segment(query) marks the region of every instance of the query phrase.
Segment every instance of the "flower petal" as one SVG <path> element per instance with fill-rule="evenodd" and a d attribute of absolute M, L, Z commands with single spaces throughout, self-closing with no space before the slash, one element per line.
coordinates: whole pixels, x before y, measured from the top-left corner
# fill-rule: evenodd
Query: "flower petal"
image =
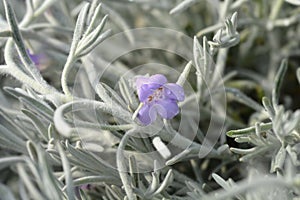
<path fill-rule="evenodd" d="M 143 102 L 151 95 L 153 94 L 153 92 L 164 84 L 167 83 L 167 80 L 165 76 L 160 74 L 157 74 L 150 77 L 145 77 L 141 76 L 136 78 L 136 84 L 138 96 L 140 101 Z"/>
<path fill-rule="evenodd" d="M 154 83 L 162 85 L 167 83 L 167 80 L 165 76 L 161 74 L 155 74 L 157 75 L 153 75 L 149 78 L 151 83 Z"/>
<path fill-rule="evenodd" d="M 143 85 L 148 83 L 149 81 L 149 77 L 143 76 L 136 76 L 135 82 L 136 86 L 137 90 L 138 89 Z"/>
<path fill-rule="evenodd" d="M 141 87 L 142 85 L 147 84 L 157 84 L 161 86 L 162 85 L 168 82 L 167 81 L 167 80 L 165 76 L 161 74 L 155 74 L 157 75 L 153 75 L 149 77 L 141 76 L 137 77 L 136 80 L 136 85 L 137 89 Z"/>
<path fill-rule="evenodd" d="M 29 54 L 29 56 L 35 65 L 39 65 L 40 63 L 40 56 L 39 55 Z"/>
<path fill-rule="evenodd" d="M 140 109 L 138 114 L 137 117 L 143 125 L 148 125 L 155 121 L 157 116 L 157 113 L 153 106 L 153 105 L 146 104 L 144 105 L 143 105 L 141 109 Z"/>
<path fill-rule="evenodd" d="M 171 119 L 176 116 L 179 112 L 179 108 L 176 101 L 171 100 L 161 100 L 156 103 L 158 104 L 155 104 L 155 107 L 159 115 L 163 118 L 167 119 Z"/>
<path fill-rule="evenodd" d="M 164 94 L 166 99 L 170 99 L 179 101 L 183 101 L 185 98 L 184 90 L 183 90 L 182 86 L 179 85 L 174 83 L 168 83 L 164 85 L 165 90 L 165 94 Z"/>
<path fill-rule="evenodd" d="M 156 84 L 143 84 L 142 86 L 137 89 L 137 93 L 140 101 L 143 102 L 146 100 L 147 100 L 148 97 L 154 93 L 154 91 L 160 87 L 160 85 Z"/>

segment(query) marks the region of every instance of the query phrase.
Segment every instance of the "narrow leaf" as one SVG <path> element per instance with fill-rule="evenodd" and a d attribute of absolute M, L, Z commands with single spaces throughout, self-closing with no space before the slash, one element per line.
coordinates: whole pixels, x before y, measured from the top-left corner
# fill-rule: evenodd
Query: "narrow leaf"
<path fill-rule="evenodd" d="M 274 86 L 272 92 L 272 99 L 273 107 L 275 107 L 276 109 L 279 99 L 279 94 L 283 81 L 285 74 L 287 70 L 288 64 L 286 59 L 282 60 L 281 64 L 277 73 L 275 77 Z"/>

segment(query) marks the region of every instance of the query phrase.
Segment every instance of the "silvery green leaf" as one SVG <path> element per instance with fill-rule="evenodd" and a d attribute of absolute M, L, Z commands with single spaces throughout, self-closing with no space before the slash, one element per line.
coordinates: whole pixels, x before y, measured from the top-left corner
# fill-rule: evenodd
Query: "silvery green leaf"
<path fill-rule="evenodd" d="M 17 167 L 18 172 L 20 177 L 24 183 L 24 184 L 33 198 L 38 199 L 43 199 L 46 197 L 42 195 L 34 185 L 31 180 L 29 176 L 29 174 L 27 174 L 25 170 L 24 165 L 18 164 Z"/>
<path fill-rule="evenodd" d="M 228 152 L 229 150 L 229 145 L 228 144 L 224 144 L 220 146 L 220 148 L 219 146 L 217 150 L 218 154 L 222 154 Z"/>
<path fill-rule="evenodd" d="M 108 15 L 104 16 L 102 20 L 98 26 L 90 33 L 89 34 L 84 36 L 84 38 L 79 41 L 78 46 L 75 53 L 76 55 L 80 55 L 83 51 L 89 47 L 99 39 L 99 37 L 106 23 L 108 16 L 106 16 Z M 106 38 L 104 37 L 102 41 Z"/>
<path fill-rule="evenodd" d="M 254 148 L 246 149 L 234 148 L 230 148 L 231 151 L 238 154 L 243 154 L 241 155 L 246 154 L 247 154 L 255 152 L 258 148 L 256 147 L 252 147 Z"/>
<path fill-rule="evenodd" d="M 80 164 L 81 166 L 99 173 L 109 174 L 117 178 L 115 170 L 113 170 L 107 167 L 107 163 L 104 162 L 106 161 L 101 160 L 101 158 L 95 156 L 89 152 L 86 151 L 82 149 L 75 149 L 72 145 L 68 144 L 67 146 L 67 150 L 69 151 L 72 156 L 72 157 L 68 158 L 70 159 L 70 163 L 72 161 L 76 162 L 76 164 Z"/>
<path fill-rule="evenodd" d="M 255 124 L 255 131 L 257 138 L 259 138 L 263 143 L 267 144 L 267 142 L 265 142 L 269 139 L 264 138 L 261 133 L 262 133 L 261 129 L 260 124 L 261 123 L 257 122 Z"/>
<path fill-rule="evenodd" d="M 119 13 L 111 8 L 105 4 L 103 4 L 103 10 L 107 12 L 107 13 L 111 18 L 112 22 L 113 22 L 118 26 L 119 26 L 126 36 L 131 44 L 133 44 L 135 40 L 134 37 L 134 36 L 131 31 L 127 31 L 130 30 L 130 26 Z"/>
<path fill-rule="evenodd" d="M 149 196 L 152 195 L 159 186 L 159 178 L 155 172 L 150 173 L 152 174 L 152 176 L 151 185 L 150 185 L 145 193 L 145 196 Z"/>
<path fill-rule="evenodd" d="M 11 30 L 12 30 L 12 35 L 17 48 L 21 59 L 26 68 L 27 72 L 38 82 L 43 85 L 47 85 L 47 84 L 34 64 L 30 58 L 26 50 L 24 45 L 22 36 L 19 30 L 15 14 L 13 9 L 10 4 L 7 0 L 3 0 L 7 20 Z"/>
<path fill-rule="evenodd" d="M 16 144 L 12 143 L 9 141 L 5 139 L 0 137 L 0 146 L 5 149 L 12 150 L 16 152 L 20 152 L 21 153 L 25 151 L 22 147 L 20 150 L 20 147 L 15 145 Z"/>
<path fill-rule="evenodd" d="M 189 148 L 182 151 L 182 152 L 174 156 L 170 159 L 166 161 L 166 165 L 172 165 L 186 158 L 188 157 L 186 156 L 195 155 L 193 156 L 198 155 L 199 151 L 199 148 Z"/>
<path fill-rule="evenodd" d="M 111 189 L 116 195 L 115 196 L 120 198 L 124 198 L 124 194 L 120 187 L 115 186 L 117 185 L 113 185 L 112 184 Z"/>
<path fill-rule="evenodd" d="M 251 127 L 237 130 L 232 130 L 227 132 L 226 135 L 230 137 L 244 137 L 250 135 L 255 134 L 255 126 Z M 262 132 L 265 131 L 270 130 L 272 127 L 273 126 L 271 122 L 269 123 L 262 123 L 260 124 L 260 128 Z"/>
<path fill-rule="evenodd" d="M 138 187 L 139 183 L 139 178 L 140 180 L 139 175 L 137 165 L 136 159 L 135 159 L 134 155 L 133 155 L 129 157 L 129 171 L 132 178 L 132 182 L 134 187 Z"/>
<path fill-rule="evenodd" d="M 287 70 L 288 65 L 287 60 L 282 60 L 281 64 L 276 75 L 274 82 L 274 84 L 272 92 L 272 103 L 275 110 L 278 103 L 279 99 L 279 94 L 283 81 L 285 74 Z"/>
<path fill-rule="evenodd" d="M 32 108 L 47 119 L 51 120 L 54 112 L 53 111 L 50 107 L 50 106 L 43 102 L 44 101 L 39 101 L 29 96 L 24 92 L 17 89 L 9 88 L 10 87 L 5 87 L 4 90 L 17 98 L 21 98 L 26 105 L 27 105 L 31 108 Z"/>
<path fill-rule="evenodd" d="M 298 132 L 294 131 L 292 132 L 288 135 L 285 135 L 284 137 L 284 141 L 288 144 L 292 145 L 298 143 L 300 140 L 300 136 Z"/>
<path fill-rule="evenodd" d="M 2 200 L 15 200 L 15 198 L 12 192 L 9 188 L 10 187 L 5 186 L 4 184 L 0 183 L 0 195 Z"/>
<path fill-rule="evenodd" d="M 169 14 L 174 15 L 172 14 L 177 14 L 184 11 L 185 10 L 197 2 L 197 0 L 183 0 L 183 1 L 174 7 L 169 13 Z"/>
<path fill-rule="evenodd" d="M 192 66 L 192 61 L 189 61 L 186 65 L 184 69 L 180 75 L 176 83 L 179 85 L 183 86 L 185 82 L 186 81 Z"/>
<path fill-rule="evenodd" d="M 24 162 L 24 157 L 18 156 L 12 156 L 8 157 L 4 157 L 0 158 L 0 168 L 1 170 L 7 167 L 9 167 L 15 164 L 20 162 Z"/>
<path fill-rule="evenodd" d="M 1 109 L 0 110 L 0 116 L 1 124 L 5 126 L 8 130 L 10 130 L 19 136 L 20 138 L 25 139 L 33 139 L 34 137 L 33 133 L 27 132 L 22 128 L 21 124 L 15 122 L 17 121 L 15 120 L 17 116 L 10 116 L 13 114 L 10 114 Z"/>
<path fill-rule="evenodd" d="M 296 72 L 297 79 L 300 85 L 300 68 L 298 68 Z"/>
<path fill-rule="evenodd" d="M 263 96 L 262 101 L 263 105 L 266 110 L 270 116 L 271 119 L 273 119 L 275 115 L 275 110 L 271 103 L 272 102 L 268 99 L 270 98 L 264 97 Z"/>
<path fill-rule="evenodd" d="M 70 56 L 73 57 L 76 53 L 76 49 L 84 31 L 86 23 L 86 18 L 88 13 L 89 5 L 90 4 L 86 4 L 81 11 L 78 16 L 74 32 L 73 37 L 73 38 L 70 51 Z"/>
<path fill-rule="evenodd" d="M 85 176 L 80 178 L 74 179 L 74 186 L 78 186 L 88 184 L 99 183 L 103 183 L 103 182 L 107 183 L 111 183 L 112 184 L 119 181 L 119 179 L 113 176 L 107 175 L 100 175 L 98 176 Z"/>
<path fill-rule="evenodd" d="M 42 5 L 37 8 L 35 12 L 35 16 L 37 16 L 43 13 L 47 20 L 52 24 L 58 26 L 67 27 L 74 23 L 70 17 L 71 17 L 67 10 L 65 8 L 64 1 L 52 0 L 45 0 Z M 47 12 L 44 11 L 47 10 Z"/>
<path fill-rule="evenodd" d="M 25 189 L 24 182 L 23 184 L 22 180 L 19 180 L 19 186 L 18 184 L 19 188 L 19 195 L 22 200 L 29 200 L 30 199 L 28 195 L 26 190 Z"/>
<path fill-rule="evenodd" d="M 204 193 L 204 192 L 201 187 L 202 186 L 191 181 L 186 181 L 186 184 L 190 191 L 196 191 L 199 195 L 203 195 Z"/>
<path fill-rule="evenodd" d="M 56 130 L 65 137 L 70 137 L 74 131 L 74 129 L 68 124 L 64 118 L 64 114 L 70 112 L 73 108 L 72 109 L 72 104 L 68 103 L 70 104 L 65 104 L 59 107 L 55 112 L 53 118 L 53 120 Z"/>
<path fill-rule="evenodd" d="M 292 163 L 296 166 L 300 166 L 300 161 L 298 160 L 298 156 L 299 152 L 297 151 L 289 145 L 286 147 L 286 150 L 291 159 Z"/>
<path fill-rule="evenodd" d="M 215 181 L 222 187 L 226 190 L 229 190 L 230 188 L 229 184 L 221 177 L 215 173 L 213 173 L 212 176 Z"/>
<path fill-rule="evenodd" d="M 170 184 L 172 183 L 174 177 L 171 169 L 169 170 L 168 171 L 163 181 L 153 194 L 153 196 L 157 195 L 167 188 L 169 185 Z"/>
<path fill-rule="evenodd" d="M 27 108 L 30 110 L 35 111 L 39 116 L 43 117 L 43 119 L 49 122 L 52 121 L 52 115 L 49 115 L 50 111 L 48 114 L 47 112 L 44 108 L 42 104 L 38 101 L 36 101 L 34 100 L 21 97 L 19 97 L 20 102 Z M 52 111 L 51 111 L 52 113 L 54 112 Z"/>
<path fill-rule="evenodd" d="M 285 147 L 283 145 L 278 151 L 276 154 L 277 155 L 273 157 L 273 159 L 270 171 L 272 173 L 277 171 L 282 172 L 284 165 L 283 167 L 286 158 L 286 154 L 287 152 Z"/>
<path fill-rule="evenodd" d="M 255 157 L 259 155 L 261 155 L 268 151 L 269 148 L 267 147 L 260 147 L 258 148 L 257 149 L 257 150 L 244 156 L 239 159 L 241 162 L 246 162 Z"/>
<path fill-rule="evenodd" d="M 33 15 L 34 11 L 34 7 L 33 0 L 26 0 L 26 5 L 27 13 L 31 15 Z"/>
<path fill-rule="evenodd" d="M 233 99 L 239 102 L 244 104 L 245 105 L 250 107 L 255 110 L 259 112 L 263 110 L 263 107 L 259 104 L 247 96 L 239 90 L 234 88 L 227 88 L 229 87 L 225 88 L 225 90 L 226 92 L 231 94 L 234 95 L 235 98 Z"/>
<path fill-rule="evenodd" d="M 240 38 L 239 35 L 236 35 L 233 37 L 226 36 L 222 37 L 221 42 L 221 43 L 214 42 L 210 41 L 207 43 L 213 48 L 229 48 L 236 45 L 240 42 Z"/>
<path fill-rule="evenodd" d="M 273 128 L 275 133 L 279 140 L 280 138 L 281 140 L 281 137 L 285 135 L 283 127 L 284 123 L 283 119 L 284 113 L 284 107 L 281 105 L 276 108 L 276 115 L 274 119 L 273 120 Z"/>
<path fill-rule="evenodd" d="M 128 199 L 132 200 L 136 200 L 137 199 L 136 195 L 133 191 L 133 189 L 131 186 L 131 181 L 130 177 L 127 173 L 127 169 L 128 170 L 125 162 L 127 161 L 124 156 L 124 150 L 127 143 L 131 134 L 136 132 L 136 129 L 132 129 L 128 131 L 127 131 L 123 137 L 122 138 L 118 147 L 116 156 L 117 162 L 117 166 L 119 173 L 119 175 L 123 184 L 126 194 Z"/>
<path fill-rule="evenodd" d="M 127 107 L 126 103 L 125 102 L 119 95 L 120 94 L 116 94 L 118 93 L 110 87 L 104 83 L 102 83 L 103 87 L 109 92 L 116 101 L 116 102 L 121 103 L 119 104 L 123 107 Z"/>
<path fill-rule="evenodd" d="M 222 41 L 221 42 L 222 33 L 222 29 L 219 29 L 216 33 L 213 38 L 213 42 L 214 41 L 218 43 L 221 43 Z"/>
<path fill-rule="evenodd" d="M 87 192 L 86 192 L 81 189 L 79 189 L 79 193 L 81 200 L 90 200 L 89 196 L 88 196 Z M 106 199 L 102 197 L 103 199 L 104 200 L 108 200 Z"/>
<path fill-rule="evenodd" d="M 61 158 L 63 170 L 64 170 L 65 177 L 67 190 L 67 196 L 69 200 L 75 200 L 74 186 L 73 183 L 72 173 L 70 168 L 70 164 L 65 153 L 63 148 L 62 147 L 58 141 L 56 144 Z"/>
<path fill-rule="evenodd" d="M 97 38 L 96 37 L 96 41 L 95 39 L 92 44 L 81 52 L 78 56 L 79 57 L 81 57 L 87 55 L 89 53 L 95 48 L 102 42 L 107 38 L 111 36 L 111 31 L 112 30 L 108 29 Z"/>
<path fill-rule="evenodd" d="M 47 135 L 48 137 L 48 129 L 44 124 L 44 122 L 43 122 L 32 112 L 28 110 L 24 109 L 22 109 L 22 111 L 25 115 L 29 117 L 29 118 L 32 122 L 38 132 L 39 132 L 40 136 L 41 137 L 46 141 L 48 140 Z"/>
<path fill-rule="evenodd" d="M 98 95 L 102 100 L 104 102 L 108 104 L 111 104 L 113 106 L 118 106 L 113 100 L 107 93 L 105 88 L 103 87 L 102 83 L 98 83 L 95 88 L 95 90 Z"/>
<path fill-rule="evenodd" d="M 200 44 L 196 36 L 195 35 L 193 42 L 193 51 L 194 61 L 196 64 L 196 70 L 200 72 L 201 67 L 199 66 L 201 66 L 199 62 L 200 59 L 204 56 L 204 52 L 203 49 Z"/>
<path fill-rule="evenodd" d="M 2 125 L 0 123 L 0 145 L 6 145 L 3 147 L 6 147 L 12 150 L 20 152 L 26 152 L 26 148 L 25 141 L 19 137 Z"/>
<path fill-rule="evenodd" d="M 297 67 L 297 57 L 300 53 L 298 42 L 300 33 L 299 18 L 299 8 L 286 3 L 294 0 L 259 1 L 235 0 L 212 0 L 208 1 L 192 0 L 107 0 L 60 1 L 56 0 L 24 0 L 12 1 L 4 0 L 15 10 L 16 18 L 10 14 L 9 24 L 14 24 L 11 29 L 0 13 L 0 46 L 4 48 L 4 59 L 0 50 L 1 86 L 21 87 L 10 91 L 17 99 L 0 94 L 0 147 L 0 167 L 2 174 L 0 180 L 18 199 L 77 199 L 87 200 L 96 199 L 113 200 L 120 199 L 159 200 L 163 199 L 186 200 L 222 200 L 226 199 L 253 200 L 258 199 L 271 200 L 296 199 L 299 195 L 299 176 L 300 130 L 298 104 L 294 79 L 296 70 L 288 70 L 282 93 L 273 88 L 277 62 L 283 58 L 291 59 L 291 67 L 297 68 L 297 77 L 300 84 L 300 71 Z M 159 126 L 154 123 L 147 127 L 139 126 L 131 119 L 139 104 L 132 77 L 146 73 L 152 74 L 159 73 L 174 81 L 183 63 L 193 59 L 195 71 L 188 64 L 177 82 L 185 86 L 186 100 L 178 104 L 180 111 L 187 115 L 179 115 Z M 222 134 L 208 156 L 199 158 L 199 149 L 208 147 L 205 143 L 207 129 L 211 127 L 210 120 L 221 120 L 220 102 L 228 99 L 219 95 L 223 90 L 223 83 L 228 87 L 233 87 L 238 79 L 247 84 L 239 85 L 237 90 L 227 92 L 228 97 L 242 102 L 253 109 L 242 109 L 240 105 L 230 101 L 227 105 L 228 111 L 223 128 L 230 128 L 227 134 L 238 143 Z M 142 28 L 147 32 L 149 26 L 166 27 L 191 36 L 201 28 L 196 39 L 185 42 L 181 36 L 174 40 L 159 32 L 155 41 L 156 33 L 152 31 L 140 39 L 133 29 L 121 34 L 125 40 L 111 43 L 110 31 L 103 27 L 106 19 L 102 12 L 110 16 L 109 28 Z M 18 53 L 20 47 L 37 54 L 46 52 L 49 61 L 38 67 L 43 77 L 47 78 L 47 85 L 34 78 L 22 56 L 25 52 Z M 159 147 L 165 143 L 173 156 L 166 162 L 153 160 L 149 153 L 159 155 L 154 146 Z M 211 179 L 211 172 L 217 172 L 229 190 L 216 188 L 216 181 Z M 69 53 L 75 20 L 78 44 Z M 166 65 L 166 69 L 141 66 L 145 63 L 161 63 Z M 94 100 L 94 86 L 101 81 L 106 81 L 97 91 L 100 97 Z M 157 49 L 149 49 L 147 44 L 166 44 Z M 117 150 L 117 155 L 104 160 L 102 153 L 115 154 Z M 18 30 L 22 40 L 13 42 Z M 264 95 L 278 100 L 263 98 L 261 103 L 256 101 Z M 128 48 L 132 50 L 129 54 L 118 54 Z M 111 161 L 117 161 L 117 168 L 109 165 Z M 145 48 L 131 49 L 141 43 Z M 163 49 L 170 46 L 172 50 L 161 53 Z M 105 39 L 104 46 L 95 47 Z M 240 41 L 236 48 L 228 49 Z M 156 137 L 162 138 L 158 146 Z M 14 77 L 17 82 L 11 80 L 7 75 Z M 54 20 L 47 20 L 49 13 Z M 248 97 L 239 91 L 247 91 Z M 201 110 L 193 109 L 192 103 Z M 210 100 L 217 101 L 213 107 Z M 136 128 L 134 136 L 130 133 Z M 285 148 L 281 154 L 279 148 Z M 187 7 L 190 12 L 183 12 Z"/>
<path fill-rule="evenodd" d="M 89 12 L 87 18 L 87 19 L 89 26 L 93 23 L 93 20 L 94 22 L 96 17 L 97 19 L 97 16 L 99 13 L 101 7 L 101 3 L 99 3 L 99 0 L 93 0 L 89 3 L 91 3 L 89 10 Z"/>
<path fill-rule="evenodd" d="M 287 2 L 296 6 L 300 6 L 300 1 L 298 0 L 284 0 Z"/>
<path fill-rule="evenodd" d="M 15 58 L 19 55 L 15 49 L 13 41 L 9 39 L 6 44 L 4 52 L 4 57 L 5 61 L 9 67 L 2 66 L 1 70 L 5 73 L 10 75 L 25 85 L 27 85 L 33 88 L 34 90 L 39 92 L 43 94 L 50 92 L 54 92 L 55 90 L 54 88 L 46 84 L 40 83 L 32 78 L 29 73 L 24 67 L 22 63 Z"/>
<path fill-rule="evenodd" d="M 234 37 L 236 34 L 235 24 L 233 24 L 233 21 L 232 21 L 228 19 L 228 20 L 225 21 L 225 26 L 227 34 L 229 37 Z M 237 23 L 236 21 L 234 22 Z M 236 16 L 235 19 L 236 20 Z"/>
<path fill-rule="evenodd" d="M 247 138 L 247 134 L 246 136 L 243 136 L 237 137 L 233 140 L 238 143 L 250 143 L 251 141 L 251 140 L 248 136 Z"/>
<path fill-rule="evenodd" d="M 233 26 L 233 30 L 235 30 L 236 32 L 237 24 L 237 15 L 238 17 L 237 12 L 235 12 L 231 17 L 231 19 L 230 20 Z"/>
<path fill-rule="evenodd" d="M 153 145 L 158 152 L 164 159 L 169 159 L 167 158 L 171 157 L 171 153 L 166 144 L 161 141 L 160 137 L 154 137 L 152 141 Z"/>
<path fill-rule="evenodd" d="M 107 197 L 111 200 L 116 199 L 120 199 L 119 195 L 116 194 L 109 186 L 105 185 L 105 192 Z"/>
<path fill-rule="evenodd" d="M 300 116 L 300 112 L 298 109 L 297 112 L 296 110 L 288 120 L 289 121 L 285 123 L 283 129 L 284 127 L 285 135 L 291 134 L 293 130 L 297 130 L 297 128 L 299 125 Z"/>
<path fill-rule="evenodd" d="M 203 148 L 205 149 L 206 147 L 199 144 L 200 143 L 194 142 L 190 139 L 184 136 L 183 136 L 174 129 L 171 124 L 169 120 L 164 119 L 163 121 L 167 132 L 166 132 L 159 134 L 160 138 L 165 141 L 172 142 L 172 144 L 180 148 L 184 149 L 185 150 L 175 156 L 179 155 L 182 153 L 194 153 L 196 150 L 198 153 L 200 149 Z M 216 153 L 217 152 L 213 149 L 210 149 L 210 155 L 215 155 Z"/>
<path fill-rule="evenodd" d="M 139 104 L 136 97 L 132 94 L 134 94 L 134 90 L 129 84 L 128 80 L 124 80 L 126 79 L 123 77 L 121 77 L 121 79 L 119 83 L 119 88 L 124 100 L 129 101 L 125 103 L 128 103 L 126 104 L 136 108 Z"/>
<path fill-rule="evenodd" d="M 233 37 L 235 34 L 236 30 L 235 30 L 233 25 L 231 21 L 230 20 L 226 20 L 225 23 L 226 32 L 229 37 Z"/>
<path fill-rule="evenodd" d="M 27 150 L 31 159 L 36 162 L 37 160 L 38 162 L 38 158 L 36 150 L 33 145 L 33 144 L 29 139 L 26 143 Z"/>
<path fill-rule="evenodd" d="M 53 118 L 54 123 L 56 128 L 59 133 L 66 137 L 70 137 L 71 135 L 75 130 L 75 129 L 71 127 L 69 123 L 64 119 L 64 115 L 72 111 L 78 111 L 84 109 L 90 110 L 91 109 L 99 110 L 102 112 L 110 114 L 115 117 L 119 119 L 121 119 L 127 122 L 131 123 L 131 114 L 127 111 L 118 107 L 113 107 L 112 105 L 106 104 L 105 103 L 91 100 L 77 100 L 79 101 L 75 101 L 67 103 L 59 107 L 55 112 Z"/>
<path fill-rule="evenodd" d="M 59 187 L 60 187 L 56 178 L 54 175 L 52 167 L 51 167 L 48 158 L 49 160 L 49 158 L 44 150 L 41 149 L 40 144 L 37 144 L 32 146 L 36 148 L 35 152 L 36 151 L 37 152 L 38 160 L 38 168 L 40 176 L 41 181 L 42 180 L 40 185 L 39 186 L 48 198 L 52 198 L 60 200 L 63 199 L 63 194 Z"/>
<path fill-rule="evenodd" d="M 204 36 L 202 41 L 203 55 L 203 61 L 204 73 L 205 79 L 209 80 L 210 78 L 209 74 L 211 69 L 211 64 L 209 63 L 210 59 L 209 48 L 208 41 L 206 37 L 207 36 Z"/>

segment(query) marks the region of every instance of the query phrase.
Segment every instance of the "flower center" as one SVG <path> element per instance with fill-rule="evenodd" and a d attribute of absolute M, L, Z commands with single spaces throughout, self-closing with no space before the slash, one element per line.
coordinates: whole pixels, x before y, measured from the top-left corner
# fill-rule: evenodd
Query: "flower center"
<path fill-rule="evenodd" d="M 151 102 L 152 100 L 156 101 L 154 100 L 162 99 L 163 97 L 163 87 L 160 87 L 154 91 L 153 94 L 148 97 L 148 102 Z"/>

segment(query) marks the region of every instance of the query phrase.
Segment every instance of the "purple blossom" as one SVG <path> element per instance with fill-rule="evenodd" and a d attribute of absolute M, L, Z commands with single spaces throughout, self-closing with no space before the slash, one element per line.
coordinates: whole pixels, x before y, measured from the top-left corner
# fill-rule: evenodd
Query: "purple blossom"
<path fill-rule="evenodd" d="M 32 54 L 29 53 L 29 56 L 35 65 L 39 65 L 40 63 L 40 58 L 41 56 L 40 55 Z"/>
<path fill-rule="evenodd" d="M 84 191 L 89 191 L 93 189 L 95 187 L 93 185 L 89 184 L 84 184 L 80 186 L 76 186 L 75 189 L 75 194 L 78 199 L 81 199 L 80 190 L 79 192 L 80 189 Z"/>
<path fill-rule="evenodd" d="M 42 53 L 36 54 L 31 54 L 29 50 L 27 50 L 27 52 L 30 58 L 40 71 L 42 67 L 42 66 L 46 64 L 47 64 L 48 61 L 46 55 Z"/>
<path fill-rule="evenodd" d="M 137 91 L 139 99 L 143 104 L 143 105 L 139 111 L 137 116 L 140 121 L 143 125 L 148 125 L 155 121 L 158 113 L 163 119 L 171 119 L 176 116 L 179 112 L 179 108 L 177 102 L 179 101 L 183 101 L 185 97 L 183 88 L 179 85 L 174 83 L 167 83 L 167 80 L 165 76 L 160 74 L 158 74 L 148 77 L 137 77 L 136 82 Z"/>

